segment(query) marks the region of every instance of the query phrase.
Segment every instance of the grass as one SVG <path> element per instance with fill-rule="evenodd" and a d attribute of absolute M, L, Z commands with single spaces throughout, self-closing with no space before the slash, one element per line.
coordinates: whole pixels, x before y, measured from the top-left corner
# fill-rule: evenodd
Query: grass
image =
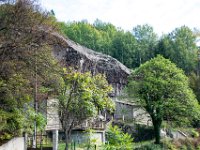
<path fill-rule="evenodd" d="M 58 150 L 64 150 L 65 148 L 65 143 L 59 143 Z"/>
<path fill-rule="evenodd" d="M 82 144 L 80 145 L 76 145 L 76 150 L 86 150 L 87 149 L 87 145 L 86 144 Z M 65 148 L 65 143 L 59 143 L 58 150 L 64 150 Z M 96 150 L 103 150 L 103 148 L 101 146 L 97 146 Z M 72 150 L 74 149 L 70 146 L 72 145 L 69 145 L 69 149 Z M 89 149 L 91 150 L 95 150 L 95 148 L 93 147 L 91 148 Z"/>
<path fill-rule="evenodd" d="M 59 143 L 58 150 L 65 150 L 65 143 Z M 76 146 L 76 150 L 85 150 L 79 146 Z M 71 143 L 69 146 L 71 150 Z"/>
<path fill-rule="evenodd" d="M 134 148 L 141 147 L 145 145 L 149 145 L 154 143 L 154 140 L 150 140 L 150 141 L 136 142 L 134 144 Z"/>
<path fill-rule="evenodd" d="M 154 141 L 152 140 L 148 141 L 133 143 L 134 150 L 135 148 L 140 150 L 141 149 L 142 150 L 144 146 L 145 147 L 151 147 L 152 144 L 155 148 L 154 143 Z M 80 145 L 76 145 L 76 150 L 86 150 L 87 148 L 86 144 L 82 144 Z M 63 142 L 61 143 L 59 143 L 58 150 L 65 150 L 65 143 Z M 103 150 L 103 145 L 102 147 L 100 146 L 96 148 L 98 149 L 96 150 Z M 70 150 L 71 150 L 71 145 L 69 145 Z M 95 150 L 93 149 L 91 148 L 91 150 Z"/>

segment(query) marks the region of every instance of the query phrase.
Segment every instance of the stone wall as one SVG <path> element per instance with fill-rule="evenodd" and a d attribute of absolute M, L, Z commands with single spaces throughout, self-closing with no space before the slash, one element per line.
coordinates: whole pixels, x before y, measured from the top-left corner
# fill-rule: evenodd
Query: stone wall
<path fill-rule="evenodd" d="M 132 121 L 139 124 L 150 125 L 151 125 L 151 121 L 150 116 L 146 113 L 147 112 L 140 107 L 140 106 L 129 102 L 121 101 L 116 98 L 114 99 L 115 103 L 116 109 L 114 113 L 114 120 L 115 120 Z"/>
<path fill-rule="evenodd" d="M 24 137 L 18 137 L 14 138 L 9 141 L 1 146 L 0 145 L 0 150 L 26 150 L 25 144 L 25 140 Z"/>

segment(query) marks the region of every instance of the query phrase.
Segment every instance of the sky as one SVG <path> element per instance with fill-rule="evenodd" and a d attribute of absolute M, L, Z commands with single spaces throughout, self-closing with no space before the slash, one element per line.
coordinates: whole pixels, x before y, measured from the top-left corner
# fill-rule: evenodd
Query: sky
<path fill-rule="evenodd" d="M 105 22 L 111 23 L 117 27 L 127 30 L 131 31 L 135 26 L 140 25 L 147 24 L 151 25 L 156 33 L 160 35 L 164 33 L 168 33 L 172 31 L 176 28 L 185 25 L 191 28 L 191 29 L 196 28 L 200 29 L 200 0 L 41 0 L 40 2 L 43 8 L 47 10 L 53 9 L 58 20 L 67 22 L 70 21 L 80 21 L 86 19 L 92 24 L 97 18 Z"/>

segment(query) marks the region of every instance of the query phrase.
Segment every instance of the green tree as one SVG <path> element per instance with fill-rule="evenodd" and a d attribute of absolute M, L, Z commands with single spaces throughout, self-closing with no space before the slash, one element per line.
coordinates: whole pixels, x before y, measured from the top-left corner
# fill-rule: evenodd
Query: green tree
<path fill-rule="evenodd" d="M 90 24 L 84 21 L 80 21 L 82 22 L 77 22 L 65 23 L 61 23 L 60 26 L 62 32 L 68 37 L 72 40 L 73 40 L 89 48 L 98 50 L 98 47 L 97 42 L 101 37 L 100 33 Z"/>
<path fill-rule="evenodd" d="M 61 88 L 59 97 L 58 98 L 59 117 L 66 137 L 66 150 L 68 150 L 68 145 L 70 138 L 71 131 L 75 124 L 80 124 L 84 121 L 88 119 L 97 115 L 98 110 L 106 109 L 112 111 L 114 108 L 114 104 L 110 98 L 109 99 L 108 93 L 110 93 L 112 89 L 110 85 L 109 86 L 106 80 L 104 75 L 97 75 L 93 76 L 89 73 L 84 73 L 76 72 L 71 70 L 67 70 L 65 69 L 64 71 L 63 84 Z"/>
<path fill-rule="evenodd" d="M 188 74 L 191 72 L 196 70 L 197 64 L 197 51 L 198 49 L 196 43 L 196 36 L 192 31 L 192 30 L 185 26 L 183 26 L 181 27 L 176 29 L 167 35 L 165 35 L 159 40 L 158 45 L 156 52 L 156 54 L 160 54 L 164 56 L 165 58 L 169 59 L 178 66 L 178 67 L 183 69 L 187 75 Z"/>
<path fill-rule="evenodd" d="M 190 85 L 194 92 L 197 98 L 197 99 L 199 102 L 200 104 L 200 77 L 194 73 L 191 73 L 189 77 L 190 83 Z"/>
<path fill-rule="evenodd" d="M 66 23 L 60 23 L 60 27 L 62 32 L 71 39 L 87 47 L 99 52 L 110 55 L 117 59 L 127 66 L 130 67 L 134 66 L 135 62 L 132 61 L 135 53 L 134 52 L 136 44 L 136 41 L 133 35 L 129 32 L 125 32 L 121 29 L 116 28 L 115 26 L 109 23 L 105 23 L 97 19 L 93 24 L 93 25 L 86 22 L 73 22 L 65 24 Z"/>
<path fill-rule="evenodd" d="M 147 24 L 143 24 L 145 25 L 137 25 L 137 26 L 133 28 L 133 35 L 136 39 L 137 43 L 134 48 L 134 63 L 132 68 L 138 67 L 143 63 L 149 60 L 154 57 L 155 57 L 155 50 L 158 38 L 156 34 L 151 26 Z"/>
<path fill-rule="evenodd" d="M 112 40 L 112 56 L 121 62 L 128 67 L 132 68 L 133 67 L 135 63 L 133 57 L 134 57 L 135 51 L 134 50 L 137 43 L 136 44 L 136 39 L 134 37 L 130 32 L 118 31 L 115 35 Z"/>
<path fill-rule="evenodd" d="M 160 143 L 160 129 L 162 122 L 164 118 L 168 118 L 169 120 L 174 121 L 188 123 L 196 117 L 199 117 L 199 113 L 200 107 L 193 92 L 190 88 L 188 78 L 184 74 L 182 70 L 177 68 L 175 64 L 173 64 L 170 60 L 166 59 L 161 56 L 157 56 L 157 57 L 143 64 L 137 69 L 133 72 L 130 78 L 127 90 L 130 97 L 134 97 L 134 100 L 138 102 L 149 114 L 151 117 L 154 128 L 155 136 L 155 143 L 158 144 Z"/>
<path fill-rule="evenodd" d="M 48 41 L 43 40 L 48 37 L 51 32 L 55 31 L 56 24 L 56 20 L 50 15 L 46 12 L 43 12 L 34 0 L 19 0 L 15 2 L 8 1 L 9 0 L 0 5 L 0 59 L 1 63 L 0 68 L 0 82 L 3 84 L 0 84 L 0 96 L 1 94 L 0 103 L 0 111 L 5 113 L 0 114 L 5 126 L 9 127 L 10 126 L 14 127 L 11 132 L 15 135 L 25 130 L 26 126 L 23 120 L 28 120 L 24 117 L 27 117 L 32 121 L 31 124 L 36 123 L 34 124 L 40 123 L 35 120 L 37 120 L 37 115 L 34 115 L 36 118 L 31 120 L 28 115 L 23 115 L 26 109 L 25 105 L 35 105 L 36 114 L 37 112 L 37 105 L 39 101 L 45 97 L 39 92 L 39 87 L 47 85 L 47 81 L 52 74 L 56 72 L 55 70 L 57 63 L 52 56 L 51 51 L 48 45 Z M 10 132 L 7 128 L 2 128 L 1 133 Z M 27 114 L 30 112 L 26 111 Z M 48 29 L 48 32 L 45 31 Z"/>

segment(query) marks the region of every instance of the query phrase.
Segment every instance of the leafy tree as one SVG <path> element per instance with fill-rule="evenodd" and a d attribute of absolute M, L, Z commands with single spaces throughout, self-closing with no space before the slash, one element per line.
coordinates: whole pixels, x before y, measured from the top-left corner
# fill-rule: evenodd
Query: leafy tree
<path fill-rule="evenodd" d="M 145 25 L 137 25 L 137 26 L 133 28 L 133 34 L 136 39 L 137 43 L 134 48 L 134 63 L 132 68 L 138 67 L 143 63 L 149 60 L 154 57 L 155 57 L 155 50 L 158 38 L 156 34 L 157 33 L 154 33 L 153 29 L 154 28 L 147 24 L 143 24 Z"/>
<path fill-rule="evenodd" d="M 133 33 L 129 32 L 125 32 L 125 31 L 121 29 L 116 27 L 110 23 L 106 23 L 102 21 L 98 19 L 92 24 L 85 22 L 78 22 L 60 23 L 60 27 L 62 32 L 71 39 L 87 47 L 99 52 L 110 55 L 120 61 L 128 67 L 133 68 L 138 67 L 142 63 L 146 61 L 155 56 L 155 49 L 157 42 L 157 35 L 153 32 L 153 28 L 149 25 L 137 26 L 133 29 Z"/>
<path fill-rule="evenodd" d="M 21 135 L 23 131 L 24 132 L 32 134 L 33 132 L 34 127 L 33 123 L 36 119 L 38 131 L 39 130 L 44 129 L 44 124 L 45 126 L 46 122 L 43 115 L 39 113 L 36 114 L 33 108 L 29 106 L 29 102 L 31 101 L 31 95 L 29 94 L 31 89 L 28 81 L 22 78 L 22 76 L 20 75 L 15 74 L 14 77 L 9 78 L 6 82 L 3 80 L 0 81 L 0 96 L 1 94 L 0 103 L 1 106 L 0 111 L 1 123 L 0 132 L 1 130 L 0 139 L 4 141 L 4 135 L 9 135 L 10 138 L 14 136 Z"/>
<path fill-rule="evenodd" d="M 156 145 L 160 143 L 160 129 L 163 119 L 167 118 L 171 121 L 175 121 L 179 122 L 188 123 L 193 119 L 199 118 L 199 113 L 200 107 L 193 92 L 190 88 L 188 78 L 183 74 L 185 73 L 169 60 L 164 58 L 161 56 L 157 56 L 157 57 L 147 62 L 142 65 L 131 74 L 128 86 L 127 91 L 130 97 L 134 97 L 134 100 L 140 104 L 147 111 L 151 117 L 154 128 L 155 136 L 156 140 L 155 141 Z"/>
<path fill-rule="evenodd" d="M 177 64 L 178 67 L 183 69 L 187 75 L 188 74 L 191 72 L 196 70 L 197 64 L 197 52 L 196 37 L 192 30 L 185 26 L 183 26 L 181 27 L 176 29 L 167 35 L 165 35 L 159 40 L 158 47 L 156 53 L 156 54 L 160 54 L 164 56 L 165 58 L 170 59 L 173 63 Z"/>
<path fill-rule="evenodd" d="M 190 83 L 191 88 L 192 88 L 197 98 L 197 99 L 199 102 L 200 104 L 200 77 L 195 74 L 196 73 L 191 73 L 189 77 Z"/>
<path fill-rule="evenodd" d="M 98 49 L 97 41 L 101 38 L 101 35 L 99 33 L 93 26 L 86 22 L 82 21 L 83 22 L 74 22 L 66 24 L 65 23 L 61 23 L 60 26 L 62 32 L 70 38 L 70 39 L 75 41 L 89 48 L 94 49 Z"/>
<path fill-rule="evenodd" d="M 132 68 L 133 67 L 135 63 L 133 58 L 135 53 L 134 49 L 135 49 L 136 44 L 136 40 L 135 39 L 130 32 L 118 31 L 115 35 L 112 40 L 112 56 L 117 59 L 121 62 L 128 67 Z"/>
<path fill-rule="evenodd" d="M 125 32 L 122 30 L 116 28 L 116 27 L 109 23 L 105 23 L 97 19 L 94 23 L 93 25 L 86 22 L 73 22 L 65 24 L 66 23 L 61 23 L 60 25 L 61 31 L 71 39 L 83 45 L 96 51 L 104 53 L 112 56 L 126 64 L 130 66 L 132 65 L 131 56 L 132 49 L 135 41 L 134 37 L 132 36 L 130 32 Z"/>
<path fill-rule="evenodd" d="M 121 150 L 132 150 L 133 148 L 133 138 L 130 137 L 132 136 L 126 133 L 122 133 L 124 132 L 117 126 L 109 126 L 109 128 L 107 132 L 106 131 L 106 136 L 107 142 L 105 146 L 105 149 L 108 150 L 114 150 L 112 149 Z"/>
<path fill-rule="evenodd" d="M 47 85 L 47 81 L 52 74 L 56 72 L 55 70 L 57 63 L 52 56 L 50 49 L 48 46 L 48 41 L 44 42 L 44 39 L 52 32 L 56 30 L 56 20 L 50 15 L 46 12 L 43 12 L 34 0 L 19 0 L 15 2 L 11 2 L 9 0 L 0 5 L 0 59 L 1 63 L 0 68 L 0 92 L 1 96 L 0 101 L 0 111 L 3 112 L 0 116 L 2 119 L 6 128 L 2 128 L 1 133 L 11 132 L 11 130 L 6 127 L 12 127 L 12 132 L 15 132 L 14 136 L 15 135 L 22 132 L 26 128 L 23 121 L 27 118 L 23 118 L 30 115 L 22 115 L 26 109 L 25 105 L 34 105 L 37 112 L 37 103 L 33 103 L 33 101 L 37 102 L 41 99 L 43 99 L 45 95 L 43 95 L 38 91 L 39 87 Z M 32 119 L 32 124 L 37 122 Z"/>
<path fill-rule="evenodd" d="M 64 72 L 65 74 L 63 78 L 63 84 L 60 91 L 60 94 L 58 98 L 59 117 L 64 131 L 66 136 L 66 150 L 68 149 L 68 145 L 70 138 L 71 131 L 75 124 L 80 124 L 84 121 L 88 119 L 97 115 L 98 110 L 106 109 L 112 111 L 114 108 L 114 104 L 110 98 L 109 99 L 108 93 L 110 93 L 112 89 L 108 84 L 105 78 L 105 76 L 99 74 L 99 75 L 92 76 L 90 73 L 85 73 L 75 72 L 71 70 L 66 70 L 65 68 Z"/>

